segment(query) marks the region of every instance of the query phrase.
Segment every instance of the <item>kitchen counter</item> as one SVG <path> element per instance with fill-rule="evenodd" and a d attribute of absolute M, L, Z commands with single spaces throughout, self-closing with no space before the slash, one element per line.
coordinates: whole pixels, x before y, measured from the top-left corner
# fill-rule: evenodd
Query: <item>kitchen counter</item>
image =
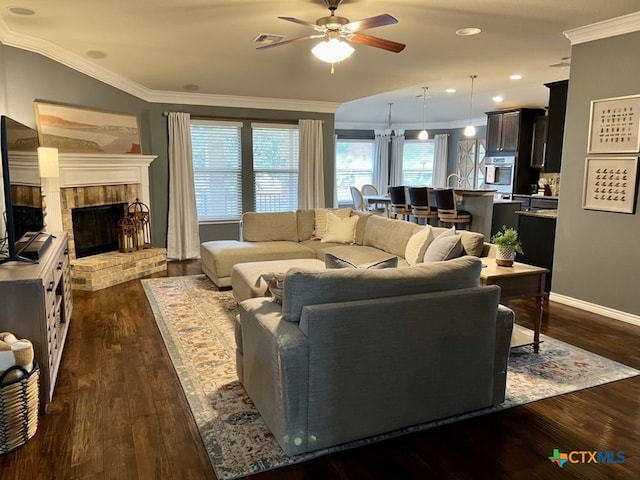
<path fill-rule="evenodd" d="M 491 235 L 491 229 L 493 210 L 493 201 L 496 190 L 492 189 L 481 190 L 479 189 L 454 189 L 458 198 L 458 208 L 469 211 L 472 216 L 472 221 L 470 226 L 470 230 L 481 233 L 485 236 L 485 239 L 489 239 Z"/>
<path fill-rule="evenodd" d="M 516 214 L 521 215 L 533 217 L 545 218 L 549 218 L 556 219 L 557 217 L 557 209 L 540 209 L 538 210 L 517 211 Z"/>

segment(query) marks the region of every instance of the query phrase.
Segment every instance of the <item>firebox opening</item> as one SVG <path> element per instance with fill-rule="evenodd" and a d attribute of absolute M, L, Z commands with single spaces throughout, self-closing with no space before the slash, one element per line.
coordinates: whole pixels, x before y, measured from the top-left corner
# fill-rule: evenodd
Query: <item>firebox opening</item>
<path fill-rule="evenodd" d="M 76 258 L 80 258 L 84 257 L 118 250 L 118 221 L 126 212 L 127 203 L 118 203 L 114 204 L 74 208 L 71 210 Z"/>

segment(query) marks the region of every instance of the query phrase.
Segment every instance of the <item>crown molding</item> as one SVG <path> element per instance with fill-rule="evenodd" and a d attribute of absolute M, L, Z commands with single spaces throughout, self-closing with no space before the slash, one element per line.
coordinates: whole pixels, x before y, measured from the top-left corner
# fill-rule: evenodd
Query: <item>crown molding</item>
<path fill-rule="evenodd" d="M 131 95 L 150 103 L 182 104 L 208 106 L 246 108 L 327 113 L 335 113 L 340 103 L 287 99 L 207 94 L 201 94 L 189 92 L 176 92 L 152 90 L 117 74 L 86 59 L 70 52 L 49 41 L 15 32 L 9 29 L 4 19 L 0 15 L 0 41 L 5 45 L 37 53 Z"/>
<path fill-rule="evenodd" d="M 390 128 L 387 122 L 368 122 L 346 121 L 335 121 L 335 129 L 369 130 L 384 129 Z M 440 130 L 464 128 L 468 125 L 468 121 L 464 120 L 457 120 L 450 122 L 427 122 L 425 126 L 427 130 Z M 423 123 L 392 122 L 391 129 L 420 130 L 423 128 Z M 481 117 L 472 119 L 472 124 L 477 127 L 481 127 L 486 126 L 487 121 L 486 117 Z"/>
<path fill-rule="evenodd" d="M 634 13 L 585 26 L 563 32 L 572 45 L 588 42 L 633 32 L 640 30 L 640 11 Z"/>

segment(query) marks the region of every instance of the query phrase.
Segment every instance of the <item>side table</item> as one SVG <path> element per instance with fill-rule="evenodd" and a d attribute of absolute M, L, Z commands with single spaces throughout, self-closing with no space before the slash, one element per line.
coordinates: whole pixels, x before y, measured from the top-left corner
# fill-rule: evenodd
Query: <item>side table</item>
<path fill-rule="evenodd" d="M 549 271 L 545 268 L 514 262 L 513 267 L 504 267 L 496 265 L 495 258 L 481 258 L 483 266 L 480 280 L 482 286 L 497 285 L 501 287 L 501 300 L 515 299 L 532 297 L 536 297 L 536 307 L 533 342 L 523 338 L 519 331 L 514 330 L 511 347 L 533 344 L 534 352 L 539 353 L 540 334 L 543 312 L 543 300 L 546 295 L 545 288 L 546 275 Z"/>

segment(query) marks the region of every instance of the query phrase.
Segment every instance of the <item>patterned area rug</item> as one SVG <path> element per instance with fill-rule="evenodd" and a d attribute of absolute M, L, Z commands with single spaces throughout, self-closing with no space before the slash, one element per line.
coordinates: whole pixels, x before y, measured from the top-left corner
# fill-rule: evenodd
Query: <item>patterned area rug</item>
<path fill-rule="evenodd" d="M 283 453 L 238 380 L 235 368 L 235 344 L 233 323 L 236 313 L 235 301 L 230 291 L 221 292 L 203 275 L 141 280 L 163 337 L 197 423 L 212 464 L 219 479 L 226 480 L 302 461 L 332 452 L 508 408 L 637 375 L 639 371 L 545 336 L 539 355 L 533 354 L 531 347 L 521 347 L 512 350 L 509 361 L 506 400 L 501 405 L 472 413 L 418 426 L 333 448 L 289 458 Z"/>

